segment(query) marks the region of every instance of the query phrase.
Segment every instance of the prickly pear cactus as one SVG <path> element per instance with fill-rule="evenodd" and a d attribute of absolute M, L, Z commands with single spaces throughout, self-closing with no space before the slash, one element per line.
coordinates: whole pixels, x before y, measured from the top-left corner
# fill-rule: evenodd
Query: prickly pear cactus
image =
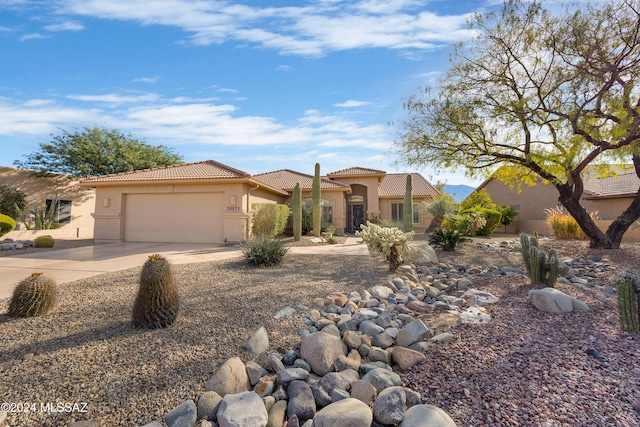
<path fill-rule="evenodd" d="M 133 326 L 140 328 L 166 328 L 175 322 L 179 309 L 179 297 L 170 263 L 162 255 L 154 254 L 146 261 L 141 272 L 139 290 L 133 307 Z"/>
<path fill-rule="evenodd" d="M 13 317 L 30 317 L 43 315 L 49 312 L 55 307 L 58 297 L 57 285 L 54 279 L 41 273 L 34 273 L 19 283 L 15 289 L 11 300 L 8 314 Z"/>

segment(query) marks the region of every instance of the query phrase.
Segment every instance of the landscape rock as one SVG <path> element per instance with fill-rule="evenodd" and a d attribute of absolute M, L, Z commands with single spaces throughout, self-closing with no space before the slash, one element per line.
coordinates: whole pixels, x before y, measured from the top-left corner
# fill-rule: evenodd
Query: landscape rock
<path fill-rule="evenodd" d="M 365 374 L 361 379 L 365 381 L 369 381 L 376 389 L 378 393 L 385 389 L 389 387 L 396 386 L 400 386 L 402 383 L 400 376 L 394 372 L 383 368 L 374 368 Z"/>
<path fill-rule="evenodd" d="M 305 421 L 314 417 L 316 412 L 316 403 L 310 386 L 306 382 L 297 380 L 290 383 L 287 390 L 289 401 L 287 408 L 287 415 L 290 419 L 295 414 L 303 424 Z"/>
<path fill-rule="evenodd" d="M 460 313 L 459 319 L 460 323 L 467 324 L 484 324 L 488 323 L 492 319 L 488 312 L 484 307 L 477 305 L 473 306 L 469 307 Z"/>
<path fill-rule="evenodd" d="M 265 328 L 262 326 L 253 332 L 246 342 L 242 344 L 242 348 L 249 351 L 254 354 L 258 355 L 263 353 L 267 351 L 269 347 L 269 341 L 267 332 Z"/>
<path fill-rule="evenodd" d="M 395 425 L 401 422 L 404 418 L 406 410 L 406 397 L 404 389 L 399 386 L 387 388 L 379 393 L 373 405 L 373 416 L 375 420 L 383 424 Z"/>
<path fill-rule="evenodd" d="M 352 398 L 347 398 L 331 404 L 320 410 L 316 415 L 313 422 L 313 427 L 370 427 L 373 420 L 373 414 L 369 407 L 359 400 Z"/>
<path fill-rule="evenodd" d="M 215 420 L 218 408 L 222 398 L 219 394 L 214 391 L 207 391 L 202 394 L 198 400 L 197 405 L 197 418 L 200 419 L 211 420 Z"/>
<path fill-rule="evenodd" d="M 408 347 L 412 344 L 419 341 L 423 341 L 430 333 L 430 329 L 426 326 L 422 320 L 416 319 L 402 328 L 400 330 L 396 338 L 397 345 L 404 347 Z"/>
<path fill-rule="evenodd" d="M 415 264 L 419 265 L 424 264 L 437 264 L 439 261 L 437 255 L 435 251 L 430 245 L 426 244 L 419 245 L 411 245 L 409 252 L 406 257 L 410 260 Z"/>
<path fill-rule="evenodd" d="M 197 422 L 197 408 L 195 403 L 191 400 L 187 400 L 165 415 L 164 420 L 168 427 L 191 427 Z"/>
<path fill-rule="evenodd" d="M 232 357 L 226 361 L 212 377 L 206 382 L 205 387 L 206 391 L 216 391 L 222 398 L 227 394 L 234 394 L 248 391 L 251 389 L 245 366 L 239 357 Z"/>
<path fill-rule="evenodd" d="M 225 395 L 219 407 L 217 414 L 217 420 L 219 427 L 244 427 L 248 426 L 257 427 L 266 427 L 268 420 L 268 414 L 261 398 L 255 393 L 251 391 Z"/>
<path fill-rule="evenodd" d="M 456 427 L 456 424 L 446 412 L 436 406 L 426 404 L 414 405 L 406 411 L 403 421 L 399 425 L 399 427 Z"/>
<path fill-rule="evenodd" d="M 368 381 L 358 380 L 351 383 L 351 397 L 355 398 L 363 402 L 368 406 L 372 404 L 375 399 L 377 395 L 377 391 L 375 387 Z"/>
<path fill-rule="evenodd" d="M 320 380 L 311 386 L 311 390 L 315 399 L 315 401 L 320 408 L 328 405 L 332 402 L 331 396 L 331 392 L 336 389 L 347 390 L 350 388 L 351 383 L 360 379 L 358 373 L 352 370 L 347 370 L 340 372 L 331 372 L 322 377 Z"/>
<path fill-rule="evenodd" d="M 282 400 L 276 402 L 268 412 L 268 418 L 267 427 L 282 427 L 284 423 L 286 411 L 288 406 L 286 401 Z"/>
<path fill-rule="evenodd" d="M 409 370 L 418 363 L 422 363 L 426 361 L 426 357 L 423 353 L 399 346 L 395 346 L 391 352 L 391 355 L 394 362 L 399 366 L 401 370 Z"/>
<path fill-rule="evenodd" d="M 340 338 L 323 332 L 315 332 L 304 337 L 302 340 L 300 353 L 302 358 L 308 362 L 315 373 L 321 376 L 333 371 L 336 359 L 341 355 L 347 355 L 347 347 Z"/>
<path fill-rule="evenodd" d="M 559 314 L 568 313 L 574 310 L 581 311 L 588 311 L 589 309 L 587 304 L 572 296 L 566 294 L 554 288 L 546 288 L 531 290 L 528 293 L 531 297 L 532 304 L 540 311 Z"/>

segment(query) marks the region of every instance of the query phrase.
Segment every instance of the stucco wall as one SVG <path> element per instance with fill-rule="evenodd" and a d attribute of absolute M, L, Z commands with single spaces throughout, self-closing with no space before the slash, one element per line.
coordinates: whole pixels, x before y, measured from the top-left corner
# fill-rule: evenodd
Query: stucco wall
<path fill-rule="evenodd" d="M 414 198 L 413 201 L 414 204 L 418 203 L 421 207 L 420 218 L 420 224 L 413 224 L 413 230 L 417 233 L 424 233 L 433 218 L 433 217 L 425 213 L 423 209 L 424 203 L 431 199 L 427 198 Z M 391 199 L 383 198 L 385 199 L 380 199 L 380 219 L 390 222 L 392 217 L 391 207 L 392 203 L 402 203 L 405 201 L 399 198 Z M 400 222 L 399 226 L 402 227 L 402 223 Z"/>

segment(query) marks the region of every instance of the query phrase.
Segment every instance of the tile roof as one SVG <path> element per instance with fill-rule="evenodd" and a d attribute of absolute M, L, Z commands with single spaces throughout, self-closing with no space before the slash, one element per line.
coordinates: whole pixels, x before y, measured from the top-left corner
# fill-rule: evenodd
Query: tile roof
<path fill-rule="evenodd" d="M 302 189 L 312 189 L 313 176 L 287 169 L 282 169 L 274 171 L 255 175 L 252 178 L 263 182 L 274 187 L 289 191 L 292 191 L 297 183 L 299 182 Z M 331 180 L 325 177 L 321 177 L 321 189 L 350 189 L 349 185 L 337 181 Z"/>
<path fill-rule="evenodd" d="M 385 171 L 366 168 L 360 167 L 351 167 L 348 168 L 332 172 L 326 175 L 329 177 L 351 176 L 374 175 L 385 175 L 386 173 Z"/>
<path fill-rule="evenodd" d="M 584 184 L 585 198 L 589 199 L 604 198 L 627 196 L 631 196 L 636 194 L 640 188 L 640 178 L 634 173 L 629 173 L 619 174 L 615 176 L 603 177 L 598 177 L 586 180 Z"/>
<path fill-rule="evenodd" d="M 194 180 L 228 179 L 231 178 L 250 178 L 249 174 L 240 170 L 231 167 L 212 160 L 203 161 L 159 168 L 155 168 L 122 173 L 99 176 L 83 179 L 82 184 L 103 183 L 132 182 L 157 181 Z"/>
<path fill-rule="evenodd" d="M 404 197 L 406 186 L 407 173 L 395 173 L 393 174 L 387 174 L 379 185 L 378 190 L 379 197 Z M 414 197 L 427 196 L 436 196 L 440 194 L 437 189 L 430 184 L 423 176 L 418 173 L 412 173 L 412 194 Z"/>

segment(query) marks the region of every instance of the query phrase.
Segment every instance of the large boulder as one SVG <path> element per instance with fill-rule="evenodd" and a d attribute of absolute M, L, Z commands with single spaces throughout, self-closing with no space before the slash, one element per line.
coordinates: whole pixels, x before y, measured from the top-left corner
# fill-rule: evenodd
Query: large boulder
<path fill-rule="evenodd" d="M 437 264 L 439 261 L 437 255 L 435 251 L 430 245 L 426 244 L 422 244 L 420 245 L 414 245 L 410 246 L 410 250 L 406 258 L 410 260 L 415 264 Z"/>
<path fill-rule="evenodd" d="M 337 358 L 342 355 L 347 356 L 347 347 L 341 339 L 333 335 L 322 332 L 316 332 L 311 334 L 306 335 L 302 340 L 300 351 L 301 357 L 309 363 L 314 373 L 323 376 L 334 370 L 334 364 Z"/>
<path fill-rule="evenodd" d="M 553 288 L 545 288 L 532 290 L 528 293 L 531 297 L 532 304 L 540 311 L 559 314 L 567 313 L 574 310 L 583 311 L 588 311 L 589 309 L 588 305 L 578 299 Z"/>

